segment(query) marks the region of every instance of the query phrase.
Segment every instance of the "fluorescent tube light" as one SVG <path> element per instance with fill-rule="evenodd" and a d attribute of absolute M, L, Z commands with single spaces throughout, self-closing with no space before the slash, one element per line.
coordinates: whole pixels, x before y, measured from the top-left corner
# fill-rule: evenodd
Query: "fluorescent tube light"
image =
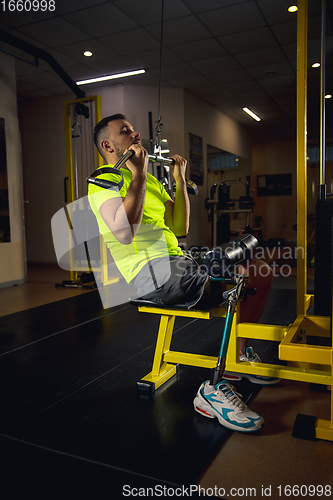
<path fill-rule="evenodd" d="M 93 78 L 76 82 L 77 85 L 82 85 L 86 84 L 99 82 L 109 80 L 125 77 L 132 76 L 145 73 L 145 70 L 141 69 L 142 70 L 138 70 L 121 73 L 112 75 L 109 75 L 101 77 Z"/>
<path fill-rule="evenodd" d="M 251 117 L 257 121 L 261 121 L 261 118 L 251 111 L 249 108 L 245 107 L 243 109 L 244 113 L 245 112 L 251 116 Z"/>

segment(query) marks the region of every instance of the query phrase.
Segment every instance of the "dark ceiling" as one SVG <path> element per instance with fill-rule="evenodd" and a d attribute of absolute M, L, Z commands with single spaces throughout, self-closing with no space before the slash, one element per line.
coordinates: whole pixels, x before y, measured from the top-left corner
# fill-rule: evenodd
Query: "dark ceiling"
<path fill-rule="evenodd" d="M 296 60 L 297 14 L 288 12 L 288 7 L 294 3 L 289 0 L 165 0 L 164 4 L 162 85 L 185 88 L 242 124 L 256 135 L 294 133 L 296 120 Z M 109 74 L 144 68 L 145 74 L 111 82 L 81 86 L 84 91 L 123 82 L 156 86 L 159 82 L 159 71 L 162 0 L 54 0 L 46 0 L 49 7 L 55 4 L 55 10 L 1 13 L 0 29 L 51 54 L 74 81 Z M 319 137 L 319 113 L 320 69 L 313 69 L 310 64 L 320 61 L 321 0 L 309 0 L 308 39 L 308 123 L 309 137 Z M 17 58 L 17 91 L 20 99 L 32 99 L 66 93 L 70 90 L 55 71 L 43 60 L 36 67 Z M 326 21 L 326 92 L 333 94 L 333 27 L 332 22 L 333 0 L 328 0 Z M 333 135 L 333 99 L 326 99 L 326 117 L 327 133 Z M 33 61 L 33 56 L 1 41 L 0 48 Z M 246 105 L 263 119 L 259 124 L 241 110 Z M 94 55 L 88 58 L 83 55 L 84 50 L 90 50 Z"/>

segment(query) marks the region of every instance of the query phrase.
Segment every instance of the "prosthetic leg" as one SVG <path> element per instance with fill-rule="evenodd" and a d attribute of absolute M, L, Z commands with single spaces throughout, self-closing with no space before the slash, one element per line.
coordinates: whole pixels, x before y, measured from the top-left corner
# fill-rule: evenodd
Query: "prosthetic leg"
<path fill-rule="evenodd" d="M 226 357 L 229 341 L 232 324 L 236 307 L 238 301 L 245 298 L 245 291 L 255 293 L 255 289 L 245 290 L 248 281 L 248 277 L 243 275 L 237 274 L 237 266 L 243 261 L 252 257 L 254 249 L 258 246 L 258 241 L 252 234 L 243 234 L 231 241 L 213 249 L 204 255 L 202 265 L 213 280 L 223 280 L 235 286 L 228 291 L 224 292 L 223 296 L 226 300 L 227 304 L 227 309 L 225 323 L 217 366 L 213 369 L 211 374 L 210 385 L 216 385 L 222 378 L 225 367 Z"/>
<path fill-rule="evenodd" d="M 235 280 L 236 284 L 231 290 L 224 292 L 223 296 L 227 301 L 227 309 L 221 345 L 218 360 L 216 367 L 212 369 L 211 373 L 210 384 L 214 386 L 222 380 L 225 369 L 226 359 L 230 335 L 237 302 L 244 297 L 246 285 L 249 277 L 241 275 L 236 275 Z"/>
<path fill-rule="evenodd" d="M 193 405 L 196 412 L 208 418 L 213 419 L 217 418 L 220 424 L 227 428 L 242 432 L 256 432 L 264 425 L 264 419 L 259 415 L 248 408 L 242 399 L 242 397 L 229 382 L 223 380 L 230 335 L 238 301 L 244 299 L 247 292 L 255 294 L 255 290 L 246 288 L 248 281 L 248 276 L 237 273 L 237 268 L 252 247 L 257 245 L 255 238 L 250 235 L 244 235 L 243 239 L 229 243 L 230 251 L 225 248 L 220 262 L 216 257 L 217 249 L 212 250 L 213 260 L 213 267 L 215 271 L 222 268 L 225 264 L 233 264 L 233 268 L 225 267 L 224 274 L 228 274 L 225 281 L 235 285 L 222 295 L 226 300 L 226 309 L 225 322 L 220 350 L 216 365 L 212 368 L 210 380 L 202 383 L 193 401 Z"/>

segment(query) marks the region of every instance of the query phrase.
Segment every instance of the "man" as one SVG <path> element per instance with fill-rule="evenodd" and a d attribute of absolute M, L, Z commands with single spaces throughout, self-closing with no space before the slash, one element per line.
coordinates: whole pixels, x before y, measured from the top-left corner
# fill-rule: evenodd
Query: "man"
<path fill-rule="evenodd" d="M 178 244 L 177 237 L 185 236 L 189 229 L 190 206 L 187 192 L 185 174 L 187 161 L 179 155 L 171 156 L 174 160 L 173 175 L 176 185 L 176 194 L 174 202 L 162 186 L 148 171 L 148 152 L 141 146 L 140 135 L 127 120 L 124 115 L 117 114 L 103 119 L 95 128 L 94 141 L 106 164 L 113 166 L 131 148 L 135 153 L 121 170 L 124 181 L 120 191 L 103 189 L 89 184 L 89 200 L 98 222 L 100 230 L 118 268 L 128 283 L 134 284 L 139 296 L 163 306 L 178 303 L 185 303 L 188 307 L 205 308 L 215 306 L 222 302 L 221 292 L 214 289 L 208 275 L 196 262 L 184 255 Z M 202 384 L 194 401 L 195 410 L 209 418 L 217 417 L 222 425 L 232 429 L 247 432 L 258 430 L 263 424 L 263 419 L 246 406 L 239 395 L 229 383 L 224 380 L 214 387 L 207 381 Z M 257 289 L 257 294 L 242 302 L 240 312 L 242 322 L 257 322 L 263 310 L 272 282 L 272 274 L 270 268 L 263 262 L 252 260 L 250 264 L 239 266 L 238 272 L 249 276 L 248 285 Z M 256 361 L 254 353 L 248 346 L 246 338 L 240 341 L 241 356 L 248 360 Z M 257 383 L 272 383 L 268 378 L 251 377 Z M 113 174 L 102 174 L 101 178 L 115 180 L 117 176 Z M 238 374 L 229 374 L 230 378 L 237 378 Z"/>

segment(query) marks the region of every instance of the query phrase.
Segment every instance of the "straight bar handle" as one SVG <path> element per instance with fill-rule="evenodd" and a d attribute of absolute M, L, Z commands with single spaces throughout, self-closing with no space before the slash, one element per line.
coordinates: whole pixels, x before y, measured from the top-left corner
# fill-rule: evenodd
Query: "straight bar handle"
<path fill-rule="evenodd" d="M 135 155 L 135 154 L 134 150 L 129 150 L 128 152 L 124 154 L 122 158 L 115 164 L 113 168 L 115 169 L 119 169 L 125 164 L 128 159 Z"/>
<path fill-rule="evenodd" d="M 158 162 L 165 163 L 170 165 L 174 165 L 175 163 L 174 159 L 168 158 L 167 158 L 160 156 L 153 154 L 155 155 L 148 155 L 150 161 L 154 162 Z"/>
<path fill-rule="evenodd" d="M 148 155 L 149 160 L 153 162 L 157 162 L 164 163 L 171 165 L 175 165 L 175 161 L 173 159 L 167 158 L 154 154 L 152 155 Z M 120 169 L 128 159 L 135 155 L 135 153 L 133 150 L 129 150 L 128 152 L 124 154 L 122 158 L 118 161 L 114 167 L 116 169 Z"/>

